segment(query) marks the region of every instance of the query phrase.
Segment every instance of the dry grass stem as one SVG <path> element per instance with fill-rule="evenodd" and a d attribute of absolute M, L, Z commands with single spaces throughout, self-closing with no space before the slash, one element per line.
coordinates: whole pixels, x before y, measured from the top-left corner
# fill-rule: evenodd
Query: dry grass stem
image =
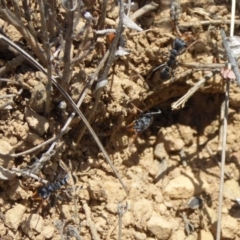
<path fill-rule="evenodd" d="M 1 68 L 0 69 L 0 77 L 7 73 L 9 71 L 11 71 L 17 67 L 21 64 L 22 64 L 25 59 L 22 55 L 20 55 L 18 56 L 12 60 L 10 61 Z"/>
<path fill-rule="evenodd" d="M 94 222 L 91 219 L 91 214 L 90 209 L 86 201 L 85 200 L 81 200 L 82 206 L 84 210 L 86 217 L 87 222 L 91 232 L 92 238 L 94 240 L 100 240 L 100 236 L 99 238 Z"/>
<path fill-rule="evenodd" d="M 227 56 L 232 68 L 234 73 L 236 77 L 236 79 L 238 83 L 239 86 L 240 84 L 240 74 L 239 70 L 238 65 L 234 56 L 231 50 L 227 40 L 226 37 L 226 35 L 223 29 L 220 30 L 223 42 L 223 43 Z"/>
<path fill-rule="evenodd" d="M 230 84 L 227 80 L 226 87 L 224 107 L 224 119 L 222 123 L 223 125 L 223 130 L 222 135 L 223 133 L 222 141 L 222 145 L 221 164 L 221 171 L 219 189 L 218 211 L 217 230 L 216 236 L 216 240 L 220 240 L 221 238 L 221 227 L 222 211 L 223 195 L 224 181 L 225 165 L 226 155 L 226 151 L 227 131 L 227 123 L 228 117 L 229 97 L 229 92 Z"/>
<path fill-rule="evenodd" d="M 185 95 L 171 105 L 173 111 L 174 110 L 179 109 L 179 108 L 183 108 L 185 105 L 185 104 L 190 97 L 200 88 L 201 88 L 204 83 L 213 76 L 213 74 L 211 71 L 210 73 L 206 75 L 198 82 L 191 88 L 188 91 Z"/>
<path fill-rule="evenodd" d="M 47 64 L 46 62 L 47 70 L 47 75 L 48 81 L 46 87 L 46 99 L 45 112 L 45 116 L 48 116 L 50 111 L 51 95 L 52 83 L 51 79 L 52 73 L 52 67 L 50 49 L 49 39 L 46 22 L 48 22 L 47 19 L 47 12 L 45 11 L 46 7 L 43 0 L 38 0 L 40 11 L 41 20 L 43 39 L 43 44 L 46 56 Z"/>
<path fill-rule="evenodd" d="M 15 154 L 11 154 L 8 156 L 13 157 L 15 157 L 13 158 L 17 157 L 32 153 L 48 144 L 49 144 L 56 141 L 56 140 L 60 139 L 61 136 L 67 132 L 68 132 L 68 129 L 67 129 L 63 131 L 62 131 L 57 135 L 38 145 L 30 149 L 23 152 L 20 152 Z"/>
<path fill-rule="evenodd" d="M 179 24 L 179 28 L 182 29 L 184 29 L 192 27 L 197 24 L 199 24 L 203 26 L 206 25 L 216 25 L 231 24 L 231 20 L 219 19 L 221 20 L 216 20 L 210 19 L 212 20 L 207 20 L 195 22 L 191 22 Z M 235 24 L 238 25 L 240 24 L 240 20 L 235 20 Z"/>
<path fill-rule="evenodd" d="M 102 144 L 84 115 L 80 110 L 72 99 L 65 90 L 61 87 L 53 76 L 52 77 L 52 81 L 55 86 L 65 98 L 72 106 L 74 109 L 78 114 L 88 129 L 92 136 L 95 141 L 99 147 L 108 163 L 111 167 L 114 173 L 119 180 L 121 184 L 126 192 L 127 193 L 128 191 L 114 166 L 110 158 Z M 46 75 L 47 75 L 47 71 L 33 58 L 27 53 L 22 49 L 7 38 L 0 34 L 0 39 L 18 51 L 30 62 Z"/>
<path fill-rule="evenodd" d="M 126 201 L 126 205 L 124 205 L 121 203 L 118 204 L 118 214 L 119 222 L 118 227 L 119 225 L 118 232 L 118 240 L 121 240 L 122 232 L 122 219 L 123 215 L 127 212 L 128 208 L 128 204 Z"/>
<path fill-rule="evenodd" d="M 156 4 L 155 2 L 151 2 L 147 4 L 135 12 L 130 16 L 130 19 L 134 21 L 135 20 L 148 12 L 155 10 L 159 7 L 159 4 Z"/>
<path fill-rule="evenodd" d="M 24 25 L 20 19 L 15 15 L 5 6 L 2 5 L 4 4 L 0 4 L 0 17 L 5 21 L 14 26 L 21 34 L 28 43 L 31 48 L 38 58 L 43 64 L 46 64 L 46 57 L 43 50 L 37 42 L 35 38 L 31 33 Z"/>

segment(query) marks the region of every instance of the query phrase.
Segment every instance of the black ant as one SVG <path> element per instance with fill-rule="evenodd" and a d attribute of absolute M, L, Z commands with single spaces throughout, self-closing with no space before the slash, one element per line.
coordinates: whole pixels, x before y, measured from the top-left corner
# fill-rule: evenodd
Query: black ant
<path fill-rule="evenodd" d="M 166 80 L 170 78 L 171 77 L 170 72 L 170 70 L 176 62 L 176 58 L 186 46 L 186 44 L 182 39 L 176 38 L 174 41 L 173 45 L 173 49 L 171 50 L 170 55 L 165 67 L 161 70 L 160 75 L 160 76 L 162 80 Z M 163 66 L 162 64 L 160 67 Z M 158 66 L 157 68 L 159 68 Z"/>
<path fill-rule="evenodd" d="M 48 200 L 52 194 L 61 188 L 62 186 L 67 184 L 68 176 L 69 175 L 65 175 L 64 178 L 58 181 L 48 184 L 41 186 L 39 186 L 35 192 L 32 197 L 33 200 L 38 200 L 42 201 L 42 203 L 46 200 Z"/>
<path fill-rule="evenodd" d="M 161 111 L 159 110 L 156 112 L 149 112 L 141 114 L 141 116 L 132 123 L 126 127 L 129 129 L 129 130 L 135 133 L 135 137 L 141 133 L 145 130 L 152 124 L 153 120 L 153 115 L 156 115 L 161 113 Z"/>

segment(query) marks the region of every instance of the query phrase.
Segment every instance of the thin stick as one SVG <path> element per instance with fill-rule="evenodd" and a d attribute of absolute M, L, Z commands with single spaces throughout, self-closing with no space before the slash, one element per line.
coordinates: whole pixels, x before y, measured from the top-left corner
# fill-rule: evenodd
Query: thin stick
<path fill-rule="evenodd" d="M 96 228 L 94 223 L 91 219 L 91 214 L 89 206 L 88 206 L 86 201 L 85 200 L 81 200 L 82 206 L 84 210 L 86 218 L 88 224 L 92 235 L 92 239 L 95 240 L 100 240 L 100 237 L 98 236 Z"/>
<path fill-rule="evenodd" d="M 55 136 L 40 144 L 30 149 L 23 152 L 18 153 L 14 154 L 10 154 L 10 156 L 16 158 L 14 157 L 18 157 L 24 155 L 29 154 L 41 148 L 46 145 L 51 143 L 51 142 L 55 141 L 61 137 L 61 136 L 67 132 L 68 132 L 67 128 L 64 132 L 63 129 L 59 134 Z M 6 156 L 8 156 L 7 154 Z"/>
<path fill-rule="evenodd" d="M 72 99 L 65 90 L 61 87 L 53 76 L 52 77 L 52 81 L 55 86 L 65 98 L 72 106 L 77 113 L 80 117 L 88 129 L 92 136 L 95 141 L 105 157 L 108 163 L 111 167 L 114 173 L 120 182 L 127 194 L 129 192 L 128 191 L 114 166 L 110 158 L 102 144 L 84 115 L 80 110 Z M 10 40 L 1 34 L 0 35 L 0 40 L 2 40 L 18 51 L 29 61 L 36 67 L 46 75 L 47 75 L 47 71 L 32 57 L 26 52 Z"/>
<path fill-rule="evenodd" d="M 21 173 L 21 175 L 29 176 L 30 177 L 37 180 L 37 181 L 42 183 L 46 184 L 49 182 L 46 180 L 41 178 L 27 170 L 15 168 L 11 168 L 11 171 L 18 173 Z"/>
<path fill-rule="evenodd" d="M 146 13 L 150 11 L 156 10 L 159 6 L 160 5 L 155 3 L 155 2 L 151 2 L 145 5 L 141 8 L 132 14 L 130 17 L 131 20 L 134 20 L 140 17 Z"/>
<path fill-rule="evenodd" d="M 240 87 L 240 73 L 238 67 L 238 65 L 234 56 L 233 55 L 233 54 L 228 44 L 228 41 L 226 39 L 226 35 L 223 29 L 220 30 L 223 41 L 223 44 L 226 51 L 226 53 L 228 57 L 228 59 L 230 63 L 236 77 L 237 82 Z"/>
<path fill-rule="evenodd" d="M 228 80 L 226 84 L 225 101 L 225 114 L 223 122 L 223 130 L 222 147 L 221 166 L 221 172 L 219 190 L 218 211 L 217 231 L 216 236 L 216 240 L 220 240 L 221 238 L 221 228 L 222 210 L 223 196 L 224 180 L 225 166 L 226 152 L 226 148 L 227 130 L 227 121 L 228 115 L 229 97 L 229 92 L 230 84 Z"/>
<path fill-rule="evenodd" d="M 10 99 L 9 101 L 2 104 L 0 104 L 0 110 L 3 109 L 9 105 L 12 105 L 13 103 L 12 99 L 11 101 Z"/>
<path fill-rule="evenodd" d="M 14 26 L 21 34 L 30 46 L 33 51 L 37 56 L 40 61 L 44 64 L 46 64 L 46 57 L 43 50 L 37 42 L 33 35 L 31 33 L 24 25 L 21 20 L 22 19 L 17 18 L 8 8 L 4 8 L 4 6 L 0 6 L 0 17 L 5 21 Z"/>
<path fill-rule="evenodd" d="M 121 240 L 122 232 L 122 219 L 123 215 L 127 212 L 128 208 L 128 204 L 127 201 L 125 207 L 123 204 L 119 203 L 118 206 L 118 211 L 119 223 L 118 236 L 118 240 Z"/>
<path fill-rule="evenodd" d="M 214 25 L 227 24 L 231 24 L 231 20 L 223 20 L 225 19 L 215 20 L 211 19 L 211 21 L 207 20 L 203 21 L 198 21 L 197 24 L 199 24 L 203 26 L 206 25 Z M 187 28 L 194 27 L 192 26 L 196 25 L 196 22 L 194 22 L 188 21 L 190 22 L 180 24 L 179 27 L 180 28 L 186 29 Z M 235 20 L 235 24 L 238 25 L 240 24 L 240 20 Z"/>
<path fill-rule="evenodd" d="M 47 77 L 48 81 L 46 87 L 46 99 L 45 112 L 45 116 L 47 116 L 49 115 L 51 99 L 51 95 L 52 81 L 51 82 L 52 70 L 51 58 L 50 49 L 49 39 L 46 22 L 47 21 L 46 17 L 45 6 L 43 0 L 38 0 L 39 4 L 40 14 L 41 18 L 41 22 L 43 37 L 43 44 L 46 55 L 47 61 Z"/>
<path fill-rule="evenodd" d="M 71 67 L 72 49 L 72 40 L 73 28 L 74 16 L 74 12 L 72 11 L 67 11 L 66 15 L 66 19 L 67 27 L 66 32 L 64 35 L 64 42 L 65 40 L 64 48 L 63 53 L 64 51 L 63 62 L 64 62 L 62 78 L 61 80 L 63 88 L 66 89 L 67 89 L 68 84 L 72 71 Z M 70 1 L 67 1 L 71 8 L 73 5 L 73 0 L 68 0 Z M 62 4 L 63 6 L 65 5 L 63 4 Z"/>
<path fill-rule="evenodd" d="M 122 33 L 123 27 L 124 9 L 124 5 L 123 0 L 120 0 L 119 3 L 119 21 L 118 26 L 116 30 L 116 34 L 112 44 L 110 48 L 105 55 L 104 58 L 108 57 L 107 63 L 102 76 L 97 85 L 95 89 L 95 100 L 94 105 L 90 114 L 88 118 L 89 123 L 90 122 L 94 114 L 97 109 L 100 100 L 102 89 L 103 91 L 103 87 L 107 85 L 108 81 L 107 82 L 107 77 L 111 66 L 114 60 L 115 54 L 120 37 Z M 82 137 L 85 130 L 84 128 L 79 135 L 77 140 L 77 144 L 79 142 Z M 106 62 L 104 61 L 106 60 L 102 61 L 100 62 Z"/>
<path fill-rule="evenodd" d="M 177 63 L 181 66 L 183 66 L 187 68 L 194 68 L 204 70 L 212 69 L 216 70 L 226 66 L 226 64 L 225 63 L 221 63 L 207 64 L 200 64 L 196 62 L 186 63 L 179 63 L 181 62 Z"/>
<path fill-rule="evenodd" d="M 103 29 L 104 27 L 106 15 L 106 12 L 108 0 L 103 0 L 102 3 L 101 9 L 101 13 L 99 18 L 98 29 Z"/>
<path fill-rule="evenodd" d="M 213 72 L 210 72 L 209 74 L 205 76 L 196 83 L 193 87 L 189 89 L 187 93 L 182 97 L 171 105 L 172 109 L 172 110 L 179 109 L 181 106 L 182 108 L 186 105 L 185 104 L 190 97 L 201 87 L 202 87 L 203 84 L 209 79 L 213 76 Z"/>
<path fill-rule="evenodd" d="M 1 69 L 0 67 L 0 77 L 4 75 L 6 72 L 10 71 L 20 65 L 25 59 L 22 55 L 20 55 L 5 64 Z"/>
<path fill-rule="evenodd" d="M 97 69 L 96 70 L 91 78 L 90 82 L 89 82 L 88 86 L 84 91 L 82 94 L 82 95 L 79 101 L 81 101 L 81 104 L 84 99 L 89 89 L 92 85 L 96 79 L 100 71 L 103 67 L 110 53 L 109 49 L 105 54 L 101 61 L 100 62 Z M 78 135 L 77 139 L 76 140 L 76 144 L 77 144 L 81 141 L 82 137 L 83 136 L 86 129 L 86 126 L 83 126 L 83 127 Z M 93 114 L 90 114 L 89 118 L 88 116 L 88 120 L 90 123 Z M 93 112 L 92 110 L 91 112 Z"/>
<path fill-rule="evenodd" d="M 231 10 L 231 19 L 230 32 L 230 36 L 231 38 L 234 34 L 234 26 L 235 16 L 236 4 L 236 0 L 232 0 L 232 1 L 231 5 L 232 3 Z"/>

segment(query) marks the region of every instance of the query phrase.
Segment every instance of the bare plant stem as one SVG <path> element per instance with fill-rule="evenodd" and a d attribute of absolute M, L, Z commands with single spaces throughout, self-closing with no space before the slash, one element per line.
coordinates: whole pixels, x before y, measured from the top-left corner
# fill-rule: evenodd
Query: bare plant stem
<path fill-rule="evenodd" d="M 48 183 L 48 181 L 39 177 L 36 175 L 32 173 L 28 170 L 25 170 L 16 168 L 12 168 L 11 171 L 18 173 L 19 173 L 24 176 L 24 175 L 27 176 L 31 177 L 31 178 L 35 179 L 39 182 L 46 184 Z"/>
<path fill-rule="evenodd" d="M 180 66 L 183 66 L 189 68 L 194 68 L 202 70 L 219 69 L 226 66 L 226 64 L 224 63 L 208 64 L 200 64 L 196 62 L 193 62 L 189 63 L 179 63 Z"/>
<path fill-rule="evenodd" d="M 230 63 L 236 77 L 236 79 L 238 83 L 239 87 L 240 85 L 240 74 L 237 62 L 236 61 L 235 57 L 234 57 L 232 52 L 226 39 L 226 35 L 223 29 L 220 30 L 223 42 L 224 47 Z"/>
<path fill-rule="evenodd" d="M 82 112 L 80 110 L 72 99 L 65 90 L 61 87 L 53 76 L 52 77 L 52 82 L 54 85 L 72 106 L 77 113 L 80 117 L 88 129 L 92 136 L 95 141 L 99 147 L 108 163 L 111 167 L 114 173 L 120 182 L 126 193 L 128 193 L 128 191 L 114 166 L 110 158 L 102 144 L 94 131 Z M 46 75 L 47 75 L 47 71 L 32 57 L 26 52 L 7 38 L 1 34 L 0 35 L 0 40 L 1 40 L 8 44 L 15 49 L 20 53 L 30 62 L 37 68 L 41 71 Z"/>
<path fill-rule="evenodd" d="M 150 11 L 156 10 L 159 6 L 159 5 L 152 1 L 152 2 L 149 3 L 144 6 L 132 14 L 130 17 L 131 20 L 134 20 L 140 17 L 146 13 Z"/>
<path fill-rule="evenodd" d="M 46 99 L 45 112 L 45 116 L 48 116 L 49 114 L 50 108 L 51 98 L 52 80 L 51 82 L 52 70 L 51 58 L 50 49 L 49 39 L 46 22 L 47 21 L 46 16 L 46 14 L 43 0 L 38 0 L 39 4 L 41 19 L 41 24 L 43 32 L 43 41 L 44 49 L 46 54 L 47 60 L 47 75 L 48 81 L 46 87 Z"/>
<path fill-rule="evenodd" d="M 213 76 L 213 72 L 209 72 L 209 74 L 208 74 L 201 79 L 191 88 L 188 91 L 185 95 L 175 102 L 174 103 L 173 102 L 171 106 L 173 110 L 178 109 L 182 107 L 182 109 L 185 105 L 185 104 L 190 97 L 201 87 L 202 87 L 203 84 L 209 79 Z"/>
<path fill-rule="evenodd" d="M 74 16 L 74 12 L 70 11 L 67 11 L 66 14 L 66 21 L 67 25 L 66 28 L 66 32 L 64 35 L 64 42 L 65 42 L 64 46 L 64 50 L 63 63 L 64 61 L 62 80 L 62 85 L 64 89 L 67 89 L 68 83 L 69 82 L 72 70 L 71 67 L 72 49 L 72 40 L 73 28 Z M 73 5 L 73 0 L 69 0 L 68 3 L 70 6 L 71 9 Z"/>
<path fill-rule="evenodd" d="M 104 27 L 106 15 L 106 11 L 108 0 L 103 0 L 102 2 L 101 13 L 99 19 L 98 29 L 103 29 Z"/>
<path fill-rule="evenodd" d="M 12 154 L 9 155 L 12 157 L 17 157 L 32 153 L 48 144 L 57 140 L 64 134 L 68 131 L 67 128 L 64 132 L 63 129 L 59 134 L 55 136 L 40 144 L 35 147 L 30 149 L 23 152 Z"/>
<path fill-rule="evenodd" d="M 5 6 L 0 6 L 0 17 L 5 21 L 14 26 L 21 34 L 27 42 L 33 51 L 37 56 L 40 61 L 45 65 L 46 63 L 46 58 L 43 51 L 32 34 L 30 32 L 23 24 L 21 21 L 21 19 L 17 18 L 9 9 L 4 7 Z"/>
<path fill-rule="evenodd" d="M 128 204 L 127 201 L 125 207 L 123 204 L 119 203 L 118 206 L 118 212 L 119 222 L 118 227 L 119 225 L 118 232 L 118 240 L 121 240 L 122 232 L 122 219 L 123 215 L 127 212 L 128 208 Z"/>
<path fill-rule="evenodd" d="M 92 239 L 95 240 L 100 240 L 100 237 L 98 236 L 96 228 L 94 223 L 91 219 L 91 214 L 89 206 L 88 206 L 86 201 L 85 200 L 81 200 L 82 206 L 84 210 L 88 224 L 92 235 Z"/>
<path fill-rule="evenodd" d="M 92 85 L 96 79 L 99 73 L 104 66 L 105 63 L 108 57 L 110 52 L 109 53 L 109 49 L 105 54 L 101 61 L 100 62 L 97 69 L 96 70 L 91 78 L 90 82 L 89 82 L 87 87 L 85 89 L 80 99 L 81 102 L 81 104 L 84 99 L 87 93 L 87 92 Z M 77 144 L 81 141 L 82 137 L 83 136 L 86 129 L 86 126 L 83 126 L 81 129 L 80 133 L 79 133 L 77 138 L 76 143 Z M 90 122 L 93 115 L 91 113 L 91 115 L 87 117 L 88 121 Z"/>
<path fill-rule="evenodd" d="M 225 103 L 225 112 L 223 124 L 223 129 L 222 146 L 221 165 L 221 171 L 219 188 L 219 192 L 218 209 L 218 216 L 217 227 L 216 240 L 220 240 L 221 238 L 221 228 L 222 210 L 223 197 L 224 181 L 225 166 L 226 152 L 226 148 L 227 130 L 228 110 L 229 102 L 229 92 L 230 84 L 228 80 L 226 84 L 225 100 L 224 105 Z"/>
<path fill-rule="evenodd" d="M 0 104 L 0 110 L 3 109 L 9 105 L 12 105 L 13 103 L 13 101 L 11 100 L 8 101 L 2 104 Z"/>
<path fill-rule="evenodd" d="M 184 29 L 192 27 L 197 24 L 206 25 L 214 25 L 227 24 L 231 24 L 231 20 L 219 19 L 221 20 L 215 20 L 211 19 L 211 21 L 209 20 L 194 22 L 188 21 L 190 22 L 180 24 L 179 27 L 179 28 L 183 28 Z M 235 20 L 235 24 L 239 25 L 240 24 L 240 20 Z"/>
<path fill-rule="evenodd" d="M 0 69 L 0 77 L 4 75 L 7 72 L 15 68 L 21 64 L 25 59 L 22 55 L 20 55 L 18 56 L 12 60 L 7 63 L 6 65 L 1 68 Z"/>
<path fill-rule="evenodd" d="M 123 27 L 124 9 L 123 0 L 120 0 L 119 3 L 119 21 L 118 26 L 116 30 L 116 35 L 110 48 L 106 54 L 105 54 L 104 58 L 108 55 L 109 55 L 107 63 L 102 76 L 97 85 L 95 91 L 95 102 L 92 110 L 88 118 L 89 122 L 90 122 L 93 116 L 97 109 L 100 99 L 103 88 L 107 83 L 107 77 L 112 64 L 114 60 L 115 54 L 120 37 L 122 33 Z M 77 140 L 77 142 L 80 141 L 81 138 L 84 132 L 82 131 Z M 104 84 L 101 83 L 105 82 L 104 83 Z"/>

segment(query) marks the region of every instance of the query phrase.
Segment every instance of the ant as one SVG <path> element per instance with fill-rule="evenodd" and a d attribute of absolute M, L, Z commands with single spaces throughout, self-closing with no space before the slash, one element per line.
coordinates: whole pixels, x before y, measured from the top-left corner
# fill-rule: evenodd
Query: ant
<path fill-rule="evenodd" d="M 150 126 L 153 122 L 153 115 L 156 115 L 161 113 L 161 111 L 159 110 L 156 112 L 149 112 L 141 114 L 141 116 L 126 127 L 131 131 L 134 132 L 134 138 L 135 138 Z"/>
<path fill-rule="evenodd" d="M 53 183 L 48 184 L 41 186 L 39 186 L 35 192 L 32 197 L 33 200 L 41 200 L 42 202 L 41 206 L 45 200 L 48 200 L 52 194 L 61 188 L 62 186 L 67 184 L 69 182 L 67 181 L 69 177 L 70 176 L 66 175 L 61 180 L 53 182 Z"/>
<path fill-rule="evenodd" d="M 186 44 L 182 39 L 176 38 L 174 41 L 173 45 L 173 49 L 171 50 L 170 55 L 165 67 L 161 70 L 160 75 L 161 79 L 163 80 L 167 80 L 171 77 L 170 72 L 170 70 L 176 62 L 176 58 L 186 46 Z M 158 67 L 157 68 L 164 66 L 162 65 Z"/>

